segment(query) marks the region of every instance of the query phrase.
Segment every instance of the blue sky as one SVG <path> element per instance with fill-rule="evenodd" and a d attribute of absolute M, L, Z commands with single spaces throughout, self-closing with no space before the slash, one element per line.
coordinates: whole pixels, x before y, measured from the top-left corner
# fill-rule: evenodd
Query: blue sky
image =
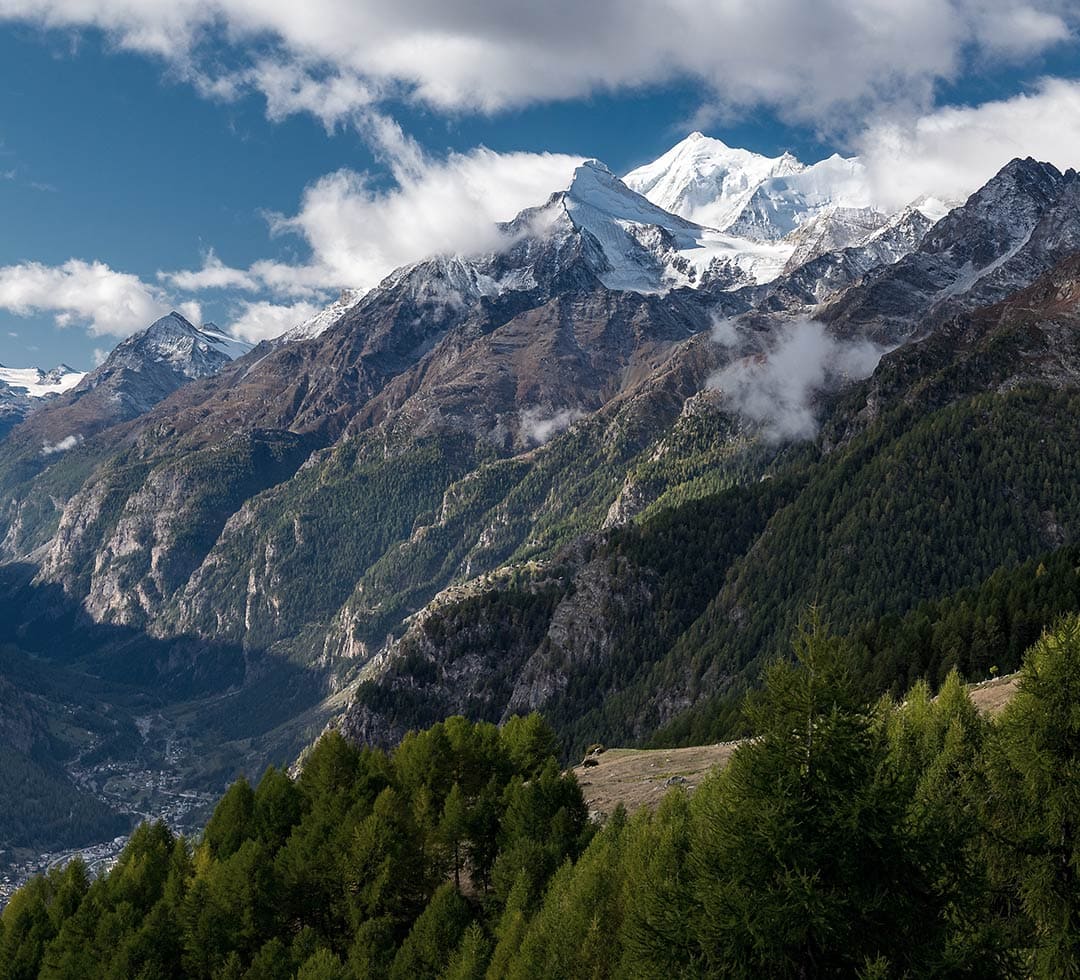
<path fill-rule="evenodd" d="M 877 158 L 886 182 L 892 177 L 883 147 L 918 155 L 926 191 L 962 189 L 981 174 L 968 161 L 1012 156 L 1019 146 L 1063 165 L 1080 164 L 1080 50 L 1069 4 L 915 3 L 927 20 L 921 53 L 903 50 L 914 38 L 840 36 L 840 44 L 865 47 L 867 58 L 827 48 L 837 31 L 824 23 L 812 49 L 798 47 L 819 24 L 756 34 L 759 25 L 716 21 L 717 38 L 742 29 L 769 40 L 757 53 L 696 47 L 696 30 L 655 42 L 648 24 L 626 27 L 625 52 L 604 50 L 609 26 L 580 24 L 581 49 L 569 51 L 557 28 L 511 16 L 493 28 L 471 25 L 479 2 L 425 11 L 421 0 L 401 4 L 407 12 L 364 27 L 382 32 L 382 47 L 357 52 L 267 2 L 265 23 L 242 20 L 223 0 L 209 24 L 200 21 L 199 5 L 142 3 L 94 5 L 0 0 L 0 251 L 0 363 L 88 366 L 152 309 L 197 301 L 203 318 L 243 330 L 245 310 L 273 311 L 283 322 L 321 305 L 344 285 L 365 286 L 397 261 L 422 257 L 423 235 L 401 237 L 386 226 L 406 214 L 416 226 L 443 204 L 428 192 L 433 171 L 445 183 L 465 172 L 537 187 L 538 203 L 560 160 L 533 163 L 535 153 L 597 156 L 619 173 L 656 157 L 694 128 L 771 156 L 788 149 L 808 162 L 838 150 Z M 158 273 L 202 269 L 209 250 L 234 281 L 222 289 L 161 278 Z M 841 27 L 864 31 L 857 0 L 826 3 Z M 359 5 L 320 0 L 326 19 L 341 15 L 344 32 Z M 100 295 L 75 297 L 94 262 Z M 493 193 L 492 218 L 524 192 Z M 467 36 L 480 69 L 458 56 L 458 34 Z M 756 9 L 781 16 L 784 0 L 772 0 Z M 298 219 L 271 234 L 272 214 Z M 319 180 L 344 170 L 351 176 L 329 184 Z M 999 25 L 1019 9 L 1031 16 Z M 484 146 L 499 159 L 474 156 Z M 335 102 L 335 84 L 350 94 Z"/>

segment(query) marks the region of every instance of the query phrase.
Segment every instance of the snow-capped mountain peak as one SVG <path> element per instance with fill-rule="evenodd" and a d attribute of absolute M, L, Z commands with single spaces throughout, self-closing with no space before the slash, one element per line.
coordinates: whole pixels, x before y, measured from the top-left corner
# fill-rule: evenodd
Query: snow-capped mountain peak
<path fill-rule="evenodd" d="M 791 250 L 785 246 L 759 245 L 738 240 L 668 211 L 636 192 L 598 161 L 589 161 L 578 167 L 566 192 L 556 196 L 573 228 L 586 234 L 600 250 L 598 276 L 608 288 L 652 293 L 680 286 L 697 286 L 709 281 L 719 283 L 721 288 L 766 281 L 778 274 Z"/>
<path fill-rule="evenodd" d="M 863 211 L 872 208 L 873 202 L 865 166 L 857 157 L 847 158 L 835 154 L 793 174 L 775 175 L 763 180 L 747 199 L 738 214 L 724 229 L 731 233 L 758 240 L 778 240 L 787 236 L 807 222 L 830 210 Z"/>
<path fill-rule="evenodd" d="M 806 167 L 787 151 L 778 157 L 769 157 L 743 149 L 730 147 L 720 140 L 695 132 L 653 162 L 629 172 L 623 180 L 628 186 L 664 209 L 700 224 L 723 230 L 736 218 L 750 196 L 763 180 L 776 176 L 785 176 L 801 172 Z"/>
<path fill-rule="evenodd" d="M 154 322 L 141 337 L 132 338 L 137 345 L 153 348 L 160 356 L 174 364 L 189 361 L 196 354 L 213 352 L 224 355 L 230 359 L 234 359 L 250 351 L 253 345 L 227 335 L 211 323 L 196 327 L 181 315 L 174 311 Z"/>
<path fill-rule="evenodd" d="M 658 206 L 697 223 L 740 237 L 762 242 L 780 241 L 809 221 L 833 209 L 864 212 L 874 206 L 866 168 L 857 157 L 847 158 L 835 154 L 808 167 L 788 152 L 773 158 L 729 146 L 720 140 L 693 133 L 651 164 L 636 169 L 625 177 L 626 184 Z"/>
<path fill-rule="evenodd" d="M 564 196 L 566 209 L 577 225 L 586 227 L 598 217 L 606 222 L 614 218 L 620 221 L 662 227 L 675 233 L 695 233 L 700 229 L 697 224 L 659 206 L 633 190 L 598 160 L 589 160 L 578 167 Z"/>
<path fill-rule="evenodd" d="M 609 289 L 649 293 L 704 286 L 723 291 L 764 284 L 822 254 L 872 242 L 873 249 L 849 264 L 849 271 L 892 261 L 916 246 L 927 223 L 912 221 L 894 232 L 887 215 L 870 208 L 865 169 L 859 161 L 835 155 L 808 168 L 789 153 L 771 159 L 694 132 L 656 162 L 621 179 L 595 158 L 579 164 L 565 188 L 501 226 L 506 245 L 482 255 L 439 255 L 399 268 L 368 294 L 345 291 L 337 302 L 281 336 L 279 343 L 314 338 L 362 303 L 377 302 L 384 291 L 406 289 L 414 303 L 453 308 L 511 293 L 559 288 L 561 273 L 593 275 Z M 727 209 L 730 231 L 698 223 L 685 212 L 694 205 Z M 669 209 L 668 190 L 682 202 L 682 214 Z"/>
<path fill-rule="evenodd" d="M 150 325 L 147 329 L 128 338 L 117 346 L 102 365 L 88 376 L 88 383 L 122 369 L 138 372 L 145 371 L 149 366 L 167 365 L 177 374 L 190 379 L 204 377 L 217 372 L 226 363 L 248 352 L 253 345 L 224 334 L 211 323 L 200 328 L 193 325 L 180 314 L 174 311 Z"/>

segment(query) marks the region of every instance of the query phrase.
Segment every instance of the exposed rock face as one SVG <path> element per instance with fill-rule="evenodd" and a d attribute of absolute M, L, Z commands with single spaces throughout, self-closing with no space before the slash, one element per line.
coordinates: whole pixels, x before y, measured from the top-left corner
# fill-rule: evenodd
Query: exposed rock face
<path fill-rule="evenodd" d="M 836 299 L 822 314 L 835 331 L 848 335 L 870 336 L 893 345 L 930 329 L 953 314 L 997 302 L 1026 284 L 1080 247 L 1080 182 L 1075 171 L 1059 172 L 1052 166 L 1029 159 L 1013 161 L 961 206 L 948 214 L 927 233 L 916 250 L 865 278 L 865 282 Z"/>
<path fill-rule="evenodd" d="M 1030 285 L 998 303 L 973 312 L 956 315 L 920 341 L 904 346 L 887 357 L 860 393 L 864 405 L 854 414 L 843 416 L 843 432 L 828 424 L 823 437 L 830 446 L 845 442 L 876 418 L 881 404 L 902 401 L 927 413 L 961 396 L 986 391 L 1007 391 L 1031 385 L 1045 385 L 1058 389 L 1080 387 L 1080 255 L 1074 254 L 1056 265 Z"/>
<path fill-rule="evenodd" d="M 572 590 L 555 608 L 543 640 L 521 667 L 503 715 L 504 719 L 513 714 L 526 714 L 557 699 L 572 682 L 574 675 L 586 667 L 612 662 L 623 645 L 622 627 L 636 615 L 650 608 L 651 597 L 646 581 L 604 561 L 593 560 L 583 565 L 574 577 Z"/>
<path fill-rule="evenodd" d="M 20 483 L 72 455 L 88 460 L 89 466 L 112 454 L 129 437 L 122 424 L 137 418 L 184 386 L 200 379 L 211 378 L 251 348 L 220 333 L 211 326 L 197 328 L 174 312 L 120 343 L 103 363 L 62 394 L 50 398 L 10 434 L 0 454 L 0 483 L 15 497 L 7 508 L 4 550 L 9 557 L 18 557 L 41 544 L 32 526 L 42 517 L 40 493 L 17 492 Z M 96 451 L 86 442 L 108 429 L 111 433 L 103 448 Z M 46 498 L 57 499 L 51 491 L 43 491 Z"/>
<path fill-rule="evenodd" d="M 290 433 L 255 433 L 235 437 L 219 447 L 163 461 L 150 459 L 112 468 L 84 487 L 64 509 L 57 534 L 41 565 L 41 580 L 61 583 L 69 593 L 77 594 L 85 588 L 84 606 L 95 620 L 147 627 L 169 597 L 184 585 L 217 539 L 227 518 L 250 496 L 292 474 L 308 454 L 304 439 Z"/>
<path fill-rule="evenodd" d="M 614 693 L 629 640 L 615 621 L 651 614 L 649 577 L 590 559 L 588 536 L 632 523 L 654 507 L 682 505 L 723 487 L 756 483 L 784 450 L 707 387 L 709 377 L 735 359 L 754 360 L 790 314 L 821 316 L 835 335 L 892 344 L 939 329 L 943 346 L 957 348 L 958 315 L 1004 296 L 1080 246 L 1076 175 L 1018 160 L 931 230 L 917 208 L 888 221 L 864 208 L 826 209 L 799 225 L 799 241 L 736 253 L 728 240 L 643 200 L 596 163 L 580 168 L 571 187 L 505 225 L 505 248 L 479 256 L 440 256 L 400 269 L 370 292 L 344 298 L 301 338 L 267 344 L 233 361 L 213 337 L 173 316 L 120 348 L 73 393 L 14 432 L 0 460 L 0 485 L 12 499 L 3 516 L 6 554 L 35 553 L 41 581 L 60 584 L 97 621 L 136 626 L 161 636 L 190 632 L 284 653 L 335 672 L 334 685 L 365 677 L 406 707 L 379 714 L 378 699 L 357 709 L 356 732 L 388 737 L 410 722 L 409 706 L 426 697 L 444 713 L 461 710 L 491 715 L 560 702 L 580 674 L 611 663 Z M 1028 347 L 1031 376 L 1072 378 L 1072 359 L 1053 360 L 1070 324 L 1040 322 L 1042 354 Z M 545 607 L 535 615 L 484 604 L 492 578 L 525 570 L 533 577 L 527 602 Z M 745 315 L 754 329 L 734 347 L 712 341 L 715 323 Z M 674 688 L 656 694 L 663 713 L 683 707 L 691 694 Z M 78 433 L 71 451 L 43 457 L 40 444 Z M 441 632 L 447 603 L 464 608 L 452 638 Z M 518 614 L 530 627 L 508 640 L 503 627 Z M 866 403 L 895 398 L 882 387 Z M 779 274 L 794 249 L 799 261 Z"/>

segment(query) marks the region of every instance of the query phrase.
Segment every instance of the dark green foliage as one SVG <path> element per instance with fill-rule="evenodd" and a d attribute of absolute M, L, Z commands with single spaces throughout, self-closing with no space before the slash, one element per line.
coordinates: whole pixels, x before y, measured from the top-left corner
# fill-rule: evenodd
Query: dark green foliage
<path fill-rule="evenodd" d="M 283 635 L 295 635 L 301 624 L 326 619 L 342 605 L 366 570 L 393 544 L 409 536 L 418 512 L 438 506 L 448 485 L 478 464 L 477 450 L 465 436 L 422 439 L 388 456 L 381 440 L 350 439 L 344 442 L 316 466 L 304 468 L 291 480 L 256 499 L 256 517 L 217 544 L 216 562 L 204 587 L 235 603 L 244 604 L 251 556 L 269 552 L 275 556 L 275 577 L 286 582 L 304 582 L 304 587 L 278 591 L 274 608 L 257 604 L 237 621 L 250 623 L 245 632 L 246 643 L 268 644 Z M 219 613 L 217 605 L 207 615 Z"/>
<path fill-rule="evenodd" d="M 1003 715 L 987 758 L 987 815 L 994 838 L 1000 847 L 993 860 L 994 875 L 1018 897 L 1019 906 L 1030 925 L 1032 973 L 1038 977 L 1080 977 L 1080 619 L 1073 617 L 1042 638 L 1026 657 L 1020 690 Z"/>
<path fill-rule="evenodd" d="M 901 703 L 866 700 L 853 670 L 859 662 L 854 640 L 829 636 L 814 617 L 796 635 L 794 661 L 775 660 L 746 710 L 755 735 L 690 798 L 674 788 L 654 813 L 616 811 L 597 834 L 587 823 L 581 789 L 555 764 L 551 731 L 538 716 L 516 719 L 502 729 L 457 717 L 406 737 L 393 755 L 357 748 L 331 732 L 316 745 L 298 782 L 270 769 L 255 790 L 240 781 L 224 796 L 194 853 L 161 824 L 140 826 L 114 870 L 91 883 L 80 862 L 33 880 L 14 896 L 0 920 L 0 980 L 85 977 L 280 980 L 544 978 L 867 977 L 1070 977 L 1080 972 L 1080 851 L 1075 823 L 1080 809 L 1080 618 L 1067 619 L 1028 653 L 1019 696 L 996 723 L 979 716 L 954 669 L 934 696 L 921 680 Z"/>
<path fill-rule="evenodd" d="M 77 789 L 56 764 L 45 760 L 39 762 L 34 758 L 0 745 L 0 850 L 12 847 L 33 847 L 45 850 L 101 839 L 108 839 L 126 832 L 132 826 L 128 818 L 111 810 L 95 797 Z"/>
<path fill-rule="evenodd" d="M 1066 391 L 1030 389 L 970 398 L 920 418 L 900 408 L 842 451 L 822 461 L 796 499 L 770 521 L 764 541 L 733 568 L 721 593 L 670 653 L 671 666 L 693 664 L 701 677 L 742 672 L 759 657 L 780 651 L 805 605 L 814 601 L 838 630 L 848 631 L 871 619 L 908 612 L 920 602 L 975 586 L 997 570 L 1043 553 L 1054 543 L 1050 526 L 1080 528 L 1080 457 L 1074 450 L 1080 439 L 1080 396 Z"/>
<path fill-rule="evenodd" d="M 854 631 L 853 637 L 861 648 L 860 672 L 868 692 L 888 691 L 898 697 L 921 676 L 936 686 L 955 668 L 968 681 L 982 680 L 994 672 L 1004 675 L 1018 670 L 1025 651 L 1063 615 L 1080 609 L 1080 547 L 1069 546 L 1010 568 L 1000 568 L 980 585 L 943 599 L 926 601 L 903 617 L 889 616 Z"/>
<path fill-rule="evenodd" d="M 563 775 L 551 755 L 560 749 L 542 719 L 513 719 L 506 729 L 457 717 L 406 737 L 392 755 L 350 744 L 334 731 L 325 735 L 310 752 L 299 780 L 269 768 L 254 791 L 244 779 L 234 783 L 222 798 L 195 848 L 160 824 L 139 826 L 114 869 L 91 884 L 80 861 L 32 881 L 15 895 L 0 919 L 0 980 L 111 978 L 280 980 L 367 977 L 439 977 L 453 965 L 459 977 L 483 972 L 491 947 L 488 931 L 502 914 L 500 898 L 492 886 L 492 868 L 504 854 L 526 850 L 540 857 L 529 865 L 535 899 L 556 867 L 579 856 L 591 837 L 585 805 L 575 779 Z"/>
<path fill-rule="evenodd" d="M 224 862 L 238 851 L 243 843 L 255 835 L 254 814 L 255 796 L 248 781 L 241 776 L 226 792 L 217 806 L 204 832 L 204 841 L 213 857 Z"/>
<path fill-rule="evenodd" d="M 644 522 L 613 530 L 603 537 L 583 542 L 573 560 L 584 567 L 584 588 L 595 588 L 595 576 L 602 576 L 603 614 L 611 651 L 576 651 L 567 689 L 544 710 L 548 720 L 568 744 L 571 758 L 599 735 L 606 741 L 623 742 L 640 736 L 655 723 L 647 682 L 653 665 L 707 607 L 731 565 L 748 548 L 773 514 L 796 495 L 802 476 L 766 480 L 748 487 L 736 486 L 664 510 Z M 471 717 L 495 720 L 501 716 L 526 661 L 534 654 L 545 659 L 560 657 L 545 634 L 562 602 L 572 602 L 579 583 L 570 560 L 545 566 L 537 574 L 521 573 L 504 586 L 451 603 L 425 619 L 419 643 L 405 639 L 392 673 L 404 683 L 367 683 L 358 690 L 357 700 L 401 728 L 426 725 L 452 710 L 463 710 Z M 471 681 L 466 703 L 448 701 L 446 677 L 461 660 L 481 659 L 486 666 L 480 678 Z M 436 648 L 437 660 L 426 651 Z M 556 660 L 552 668 L 568 666 Z"/>
<path fill-rule="evenodd" d="M 483 980 L 491 952 L 491 944 L 479 923 L 473 922 L 466 930 L 458 949 L 455 953 L 444 976 L 446 980 Z"/>
<path fill-rule="evenodd" d="M 1080 610 L 1080 547 L 1068 546 L 1010 568 L 999 568 L 982 584 L 947 597 L 923 602 L 904 616 L 889 615 L 854 629 L 851 634 L 860 687 L 867 698 L 885 691 L 898 698 L 921 678 L 935 688 L 955 669 L 969 683 L 1017 671 L 1026 650 L 1064 615 Z M 731 692 L 706 700 L 665 728 L 652 742 L 658 745 L 695 744 L 746 733 L 740 686 Z"/>
<path fill-rule="evenodd" d="M 392 980 L 435 980 L 447 966 L 461 939 L 465 929 L 469 925 L 472 915 L 470 908 L 453 884 L 447 883 L 438 888 L 425 909 L 416 920 L 393 961 L 390 973 Z"/>
<path fill-rule="evenodd" d="M 530 776 L 539 771 L 549 757 L 558 756 L 558 739 L 554 732 L 538 713 L 534 712 L 524 717 L 518 716 L 509 720 L 501 731 L 501 738 L 511 759 L 520 772 Z"/>
<path fill-rule="evenodd" d="M 885 699 L 874 706 L 861 698 L 851 645 L 811 626 L 796 641 L 797 663 L 770 666 L 763 691 L 748 708 L 757 736 L 688 800 L 675 789 L 655 814 L 641 812 L 628 822 L 616 815 L 574 865 L 561 868 L 538 906 L 521 895 L 508 897 L 489 976 L 552 977 L 944 977 L 1069 976 L 1080 896 L 1074 890 L 1075 852 L 1062 862 L 1060 840 L 1076 841 L 1059 820 L 1076 812 L 1070 755 L 1035 761 L 1024 745 L 1067 747 L 1074 722 L 1054 707 L 1077 703 L 1070 679 L 1080 648 L 1080 626 L 1073 625 L 1040 646 L 1053 651 L 1054 668 L 1045 667 L 1045 703 L 1029 683 L 1030 702 L 997 728 L 978 716 L 955 672 L 934 701 L 922 683 L 900 707 Z M 987 795 L 984 767 L 1000 765 L 1002 750 L 1019 769 L 1064 767 L 1066 788 L 1040 783 L 1026 802 L 1012 790 Z M 1035 817 L 1013 825 L 1040 827 L 1018 842 L 995 828 L 995 814 L 1002 805 L 1009 814 Z M 1016 859 L 1037 841 L 1029 859 L 1034 867 Z M 1036 709 L 1044 727 L 1030 724 Z"/>
<path fill-rule="evenodd" d="M 781 971 L 795 975 L 854 975 L 863 964 L 884 957 L 898 972 L 934 973 L 943 941 L 938 935 L 939 909 L 906 830 L 908 795 L 887 764 L 889 746 L 884 726 L 860 704 L 846 649 L 814 627 L 797 635 L 797 667 L 783 661 L 770 667 L 763 692 L 754 699 L 749 712 L 757 741 L 736 753 L 727 769 L 696 794 L 690 865 L 696 884 L 692 919 L 704 962 L 716 973 L 753 977 Z"/>

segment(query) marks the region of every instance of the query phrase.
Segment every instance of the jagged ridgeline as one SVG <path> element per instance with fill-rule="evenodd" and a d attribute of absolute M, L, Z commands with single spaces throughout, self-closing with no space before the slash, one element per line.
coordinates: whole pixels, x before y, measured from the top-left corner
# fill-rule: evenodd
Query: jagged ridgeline
<path fill-rule="evenodd" d="M 1041 561 L 1060 581 L 1080 524 L 1077 465 L 1080 293 L 1080 180 L 1041 162 L 1019 158 L 952 210 L 923 200 L 889 215 L 874 211 L 859 161 L 765 159 L 695 136 L 622 181 L 595 160 L 579 166 L 569 185 L 505 225 L 503 247 L 486 255 L 433 257 L 398 270 L 365 294 L 348 294 L 309 323 L 251 351 L 174 314 L 120 345 L 100 368 L 35 409 L 0 442 L 0 548 L 18 588 L 3 590 L 18 687 L 87 713 L 79 727 L 45 711 L 46 753 L 70 769 L 103 739 L 140 767 L 185 748 L 187 785 L 216 790 L 232 775 L 290 761 L 333 719 L 352 740 L 391 748 L 406 733 L 456 714 L 493 724 L 540 709 L 572 756 L 590 742 L 679 742 L 741 733 L 738 704 L 813 602 L 841 634 L 861 638 L 866 683 L 898 692 L 922 675 L 938 684 L 954 664 L 970 679 L 1011 662 L 1057 614 L 1076 608 L 1071 583 L 1030 609 L 1007 598 L 989 613 L 981 602 L 952 642 L 909 617 L 947 622 L 969 593 L 1008 580 L 1025 597 Z"/>
<path fill-rule="evenodd" d="M 1080 620 L 1065 619 L 1029 651 L 1015 698 L 994 721 L 980 715 L 954 670 L 935 699 L 921 681 L 899 702 L 861 698 L 852 643 L 833 638 L 812 618 L 795 634 L 794 659 L 774 663 L 746 709 L 755 736 L 690 796 L 674 787 L 654 811 L 617 809 L 601 828 L 591 823 L 575 776 L 559 772 L 555 734 L 537 715 L 513 718 L 501 728 L 456 717 L 404 738 L 391 753 L 356 746 L 330 732 L 312 749 L 297 780 L 271 767 L 254 788 L 243 779 L 227 790 L 197 842 L 175 837 L 163 823 L 141 825 L 112 870 L 92 882 L 80 860 L 33 880 L 12 898 L 0 919 L 0 977 L 356 978 L 425 978 L 871 976 L 1065 977 L 1080 969 L 1077 814 L 1080 810 L 1077 699 L 1080 695 Z"/>

